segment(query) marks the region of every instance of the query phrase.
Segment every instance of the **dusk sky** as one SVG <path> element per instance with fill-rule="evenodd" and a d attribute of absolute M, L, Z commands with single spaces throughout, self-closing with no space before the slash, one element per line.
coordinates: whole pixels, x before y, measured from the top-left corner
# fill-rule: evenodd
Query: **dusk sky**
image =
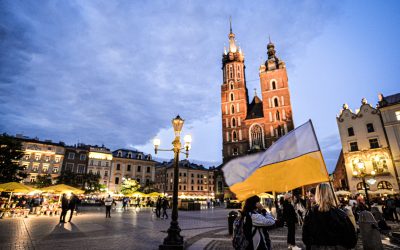
<path fill-rule="evenodd" d="M 173 137 L 171 119 L 180 114 L 185 120 L 183 135 L 190 133 L 193 138 L 192 151 L 189 159 L 217 165 L 222 161 L 222 144 L 220 98 L 220 87 L 222 82 L 221 61 L 224 45 L 228 44 L 229 16 L 232 16 L 233 31 L 245 55 L 247 86 L 252 100 L 255 87 L 259 91 L 258 68 L 267 59 L 266 48 L 269 36 L 275 45 L 278 57 L 286 62 L 295 126 L 300 125 L 312 118 L 330 173 L 334 168 L 341 148 L 336 119 L 343 103 L 348 103 L 351 109 L 359 108 L 363 97 L 375 106 L 378 94 L 391 95 L 400 92 L 400 1 L 127 1 L 0 1 L 0 133 L 18 134 L 74 144 L 80 142 L 107 146 L 113 150 L 120 148 L 134 148 L 153 154 L 152 138 L 161 137 L 161 147 L 170 148 Z M 163 153 L 158 157 L 171 158 L 173 153 Z"/>

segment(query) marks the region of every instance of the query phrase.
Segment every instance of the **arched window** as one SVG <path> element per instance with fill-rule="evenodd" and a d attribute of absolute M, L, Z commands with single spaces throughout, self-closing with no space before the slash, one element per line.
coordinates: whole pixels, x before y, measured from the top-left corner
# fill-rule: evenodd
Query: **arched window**
<path fill-rule="evenodd" d="M 132 158 L 132 153 L 130 151 L 127 156 L 127 158 Z"/>
<path fill-rule="evenodd" d="M 262 148 L 263 146 L 263 141 L 262 143 L 263 138 L 262 129 L 260 125 L 256 124 L 251 128 L 250 132 L 251 142 L 251 148 L 258 149 Z"/>
<path fill-rule="evenodd" d="M 230 78 L 233 78 L 233 70 L 232 65 L 230 65 L 229 70 L 229 74 Z"/>
<path fill-rule="evenodd" d="M 277 131 L 278 137 L 281 137 L 283 135 L 282 131 L 282 127 L 279 125 L 278 124 Z"/>
<path fill-rule="evenodd" d="M 364 186 L 362 182 L 359 182 L 356 186 L 357 190 L 365 190 Z M 370 188 L 368 184 L 366 184 L 366 185 L 367 190 L 371 189 Z"/>
<path fill-rule="evenodd" d="M 142 159 L 142 155 L 140 154 L 138 154 L 137 159 L 141 160 Z"/>
<path fill-rule="evenodd" d="M 276 113 L 276 120 L 280 121 L 280 114 L 278 110 Z"/>
<path fill-rule="evenodd" d="M 232 134 L 233 141 L 236 141 L 237 139 L 237 135 L 236 131 L 233 131 Z"/>
<path fill-rule="evenodd" d="M 230 96 L 230 101 L 234 101 L 234 93 L 231 93 Z"/>
<path fill-rule="evenodd" d="M 237 73 L 239 79 L 241 77 L 240 72 L 240 67 L 238 64 L 237 69 Z"/>
<path fill-rule="evenodd" d="M 386 181 L 382 181 L 378 183 L 377 186 L 378 189 L 389 189 L 389 190 L 393 188 L 391 184 L 392 183 L 390 183 Z"/>
<path fill-rule="evenodd" d="M 232 118 L 232 127 L 236 127 L 236 119 L 234 118 Z"/>
<path fill-rule="evenodd" d="M 277 82 L 273 81 L 271 83 L 271 89 L 274 90 L 276 89 L 276 83 Z"/>
<path fill-rule="evenodd" d="M 232 81 L 230 84 L 230 89 L 233 90 L 234 89 L 234 85 Z"/>
<path fill-rule="evenodd" d="M 235 113 L 235 109 L 233 104 L 231 107 L 231 114 L 234 114 Z"/>
<path fill-rule="evenodd" d="M 274 107 L 278 107 L 279 105 L 279 100 L 276 96 L 274 99 Z"/>
<path fill-rule="evenodd" d="M 117 155 L 118 157 L 122 157 L 122 152 L 120 151 L 118 151 Z"/>

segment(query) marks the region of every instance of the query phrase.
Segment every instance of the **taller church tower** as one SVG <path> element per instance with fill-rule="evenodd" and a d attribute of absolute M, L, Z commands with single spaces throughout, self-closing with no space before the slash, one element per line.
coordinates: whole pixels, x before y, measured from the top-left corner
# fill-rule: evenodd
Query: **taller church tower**
<path fill-rule="evenodd" d="M 232 25 L 230 25 L 229 42 L 229 46 L 228 51 L 225 47 L 222 59 L 223 82 L 221 86 L 221 99 L 223 142 L 223 164 L 231 159 L 238 156 L 264 150 L 266 149 L 282 136 L 286 134 L 294 128 L 286 67 L 284 62 L 277 57 L 274 44 L 270 41 L 267 46 L 267 52 L 268 58 L 264 64 L 260 66 L 259 72 L 262 101 L 255 93 L 251 102 L 249 103 L 248 91 L 246 85 L 244 55 L 240 48 L 236 45 L 235 36 L 232 31 Z"/>
<path fill-rule="evenodd" d="M 222 114 L 223 148 L 223 154 L 224 162 L 229 159 L 240 154 L 242 154 L 247 146 L 247 142 L 245 139 L 244 125 L 243 121 L 245 120 L 247 112 L 248 96 L 245 79 L 245 74 L 244 55 L 240 47 L 236 46 L 235 35 L 232 31 L 232 26 L 230 23 L 229 43 L 228 52 L 225 47 L 222 59 L 223 82 L 221 86 L 221 108 Z"/>

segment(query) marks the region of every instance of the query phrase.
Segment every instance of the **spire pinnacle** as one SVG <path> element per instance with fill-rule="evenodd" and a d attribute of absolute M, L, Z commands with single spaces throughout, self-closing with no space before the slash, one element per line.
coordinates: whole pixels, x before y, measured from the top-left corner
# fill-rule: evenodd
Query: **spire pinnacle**
<path fill-rule="evenodd" d="M 230 34 L 232 34 L 232 22 L 231 15 L 229 19 L 230 23 Z"/>

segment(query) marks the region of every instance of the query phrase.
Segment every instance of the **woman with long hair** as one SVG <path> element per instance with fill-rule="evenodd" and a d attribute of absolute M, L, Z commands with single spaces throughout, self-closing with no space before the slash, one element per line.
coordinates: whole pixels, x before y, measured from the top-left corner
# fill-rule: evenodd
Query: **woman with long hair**
<path fill-rule="evenodd" d="M 275 220 L 263 207 L 258 196 L 252 196 L 246 200 L 240 215 L 244 218 L 244 227 L 243 227 L 246 238 L 249 243 L 246 250 L 270 250 L 271 246 L 267 228 L 266 227 L 274 225 Z"/>
<path fill-rule="evenodd" d="M 337 200 L 329 184 L 327 183 L 322 183 L 317 186 L 315 194 L 315 204 L 308 212 L 304 220 L 302 240 L 308 249 L 325 249 L 323 250 L 333 249 L 337 250 L 342 249 L 349 249 L 355 247 L 357 240 L 356 232 L 354 226 L 345 212 L 337 208 Z"/>

